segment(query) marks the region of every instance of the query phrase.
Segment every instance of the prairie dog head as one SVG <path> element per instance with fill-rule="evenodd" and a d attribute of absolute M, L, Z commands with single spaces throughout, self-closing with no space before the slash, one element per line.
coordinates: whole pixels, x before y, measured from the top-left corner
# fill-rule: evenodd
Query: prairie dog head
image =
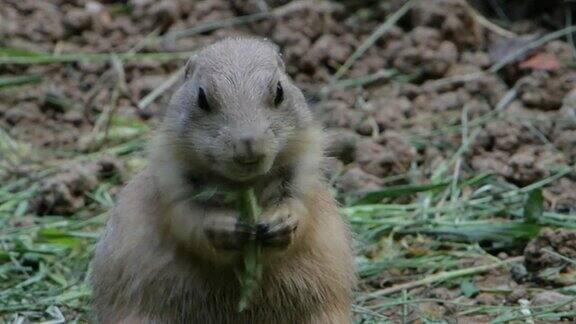
<path fill-rule="evenodd" d="M 247 181 L 269 172 L 287 151 L 294 151 L 300 136 L 312 123 L 312 117 L 301 92 L 286 75 L 283 63 L 275 45 L 264 40 L 241 38 L 233 38 L 220 41 L 203 49 L 187 63 L 184 82 L 172 98 L 165 120 L 163 130 L 168 143 L 176 149 L 180 165 L 191 168 L 191 172 L 210 173 L 235 181 Z"/>

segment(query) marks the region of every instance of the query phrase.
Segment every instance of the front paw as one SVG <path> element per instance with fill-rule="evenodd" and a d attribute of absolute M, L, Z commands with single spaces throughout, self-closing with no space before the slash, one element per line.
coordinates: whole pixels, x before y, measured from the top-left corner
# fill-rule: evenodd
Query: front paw
<path fill-rule="evenodd" d="M 204 225 L 204 233 L 215 249 L 224 250 L 241 250 L 245 245 L 256 233 L 255 229 L 247 224 L 239 220 L 238 218 L 229 216 L 214 216 L 216 217 L 211 217 L 205 220 Z"/>
<path fill-rule="evenodd" d="M 270 213 L 262 215 L 264 220 L 258 223 L 256 235 L 258 243 L 265 247 L 286 248 L 292 243 L 295 233 L 298 227 L 298 218 L 290 212 L 289 208 L 280 208 L 274 210 Z"/>

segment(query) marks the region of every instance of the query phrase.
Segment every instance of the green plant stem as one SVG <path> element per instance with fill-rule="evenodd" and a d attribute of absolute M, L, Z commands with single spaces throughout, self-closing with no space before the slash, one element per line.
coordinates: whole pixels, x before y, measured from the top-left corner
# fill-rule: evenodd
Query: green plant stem
<path fill-rule="evenodd" d="M 261 248 L 257 243 L 254 237 L 246 245 L 244 252 L 244 270 L 239 274 L 240 288 L 240 298 L 238 306 L 239 313 L 246 310 L 249 306 L 255 290 L 257 289 L 262 276 L 262 263 L 260 262 L 261 254 Z M 239 195 L 239 204 L 240 218 L 249 225 L 255 226 L 258 220 L 260 212 L 253 189 L 248 189 L 242 191 Z"/>
<path fill-rule="evenodd" d="M 379 39 L 386 33 L 416 4 L 416 0 L 410 0 L 403 5 L 400 9 L 391 15 L 367 38 L 345 62 L 338 70 L 333 77 L 330 84 L 333 84 L 341 78 L 363 54 Z"/>

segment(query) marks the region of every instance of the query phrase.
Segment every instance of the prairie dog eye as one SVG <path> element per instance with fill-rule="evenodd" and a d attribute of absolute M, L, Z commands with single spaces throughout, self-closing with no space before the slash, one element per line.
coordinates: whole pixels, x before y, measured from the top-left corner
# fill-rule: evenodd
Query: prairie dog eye
<path fill-rule="evenodd" d="M 208 112 L 210 111 L 210 107 L 204 90 L 202 87 L 199 87 L 197 103 L 200 108 L 205 111 Z"/>
<path fill-rule="evenodd" d="M 284 98 L 284 93 L 283 88 L 280 82 L 278 82 L 276 86 L 276 93 L 274 101 L 275 106 L 278 106 L 283 102 Z"/>

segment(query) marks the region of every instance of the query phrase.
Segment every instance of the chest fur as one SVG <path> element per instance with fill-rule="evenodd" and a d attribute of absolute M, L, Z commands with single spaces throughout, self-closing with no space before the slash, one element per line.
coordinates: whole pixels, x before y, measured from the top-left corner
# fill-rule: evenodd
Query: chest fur
<path fill-rule="evenodd" d="M 146 296 L 138 301 L 142 312 L 162 322 L 179 323 L 306 323 L 308 318 L 321 311 L 331 299 L 338 299 L 337 292 L 331 284 L 321 276 L 315 275 L 315 271 L 300 267 L 299 272 L 292 269 L 265 269 L 263 281 L 259 289 L 255 294 L 251 307 L 241 314 L 237 310 L 239 295 L 239 287 L 237 278 L 232 271 L 215 271 L 208 276 L 204 274 L 191 272 L 186 276 L 181 271 L 176 272 L 172 269 L 147 280 L 134 289 L 132 296 Z"/>

